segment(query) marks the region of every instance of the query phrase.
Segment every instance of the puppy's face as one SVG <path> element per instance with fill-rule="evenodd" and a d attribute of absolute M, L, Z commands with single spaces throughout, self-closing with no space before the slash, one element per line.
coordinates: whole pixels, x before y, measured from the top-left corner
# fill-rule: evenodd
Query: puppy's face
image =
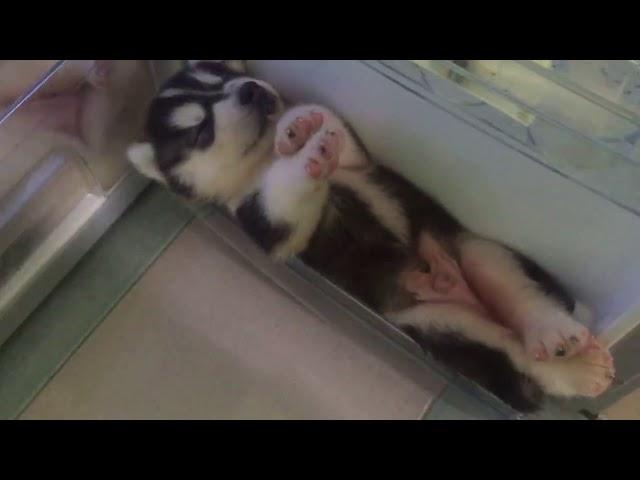
<path fill-rule="evenodd" d="M 178 192 L 186 195 L 205 197 L 229 196 L 230 191 L 218 192 L 241 183 L 240 177 L 245 174 L 270 151 L 273 141 L 275 123 L 283 111 L 284 105 L 278 93 L 269 84 L 246 75 L 243 68 L 243 62 L 233 61 L 196 61 L 167 81 L 153 101 L 148 114 L 147 127 L 150 143 L 134 145 L 129 151 L 129 159 L 141 173 L 164 183 Z"/>

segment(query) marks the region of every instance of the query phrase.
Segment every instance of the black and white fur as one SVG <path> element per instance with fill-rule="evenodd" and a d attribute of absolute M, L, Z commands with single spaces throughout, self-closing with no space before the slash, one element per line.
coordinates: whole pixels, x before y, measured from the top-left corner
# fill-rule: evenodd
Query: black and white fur
<path fill-rule="evenodd" d="M 222 203 L 231 202 L 244 192 L 251 181 L 270 161 L 276 120 L 283 110 L 283 102 L 275 90 L 267 83 L 246 75 L 243 61 L 196 61 L 166 81 L 150 106 L 146 128 L 149 141 L 131 146 L 128 152 L 129 159 L 138 171 L 188 198 L 217 201 Z"/>
<path fill-rule="evenodd" d="M 420 234 L 428 232 L 442 242 L 462 264 L 468 259 L 477 264 L 476 270 L 488 283 L 497 275 L 504 284 L 495 287 L 515 305 L 522 305 L 522 314 L 532 326 L 526 326 L 525 339 L 534 342 L 565 333 L 567 338 L 584 330 L 572 317 L 581 308 L 560 284 L 531 260 L 503 246 L 471 234 L 435 200 L 389 169 L 372 163 L 353 131 L 329 111 L 318 105 L 306 105 L 289 110 L 279 122 L 278 130 L 309 110 L 321 111 L 327 121 L 322 130 L 341 129 L 349 133 L 339 168 L 326 180 L 316 180 L 306 175 L 301 167 L 309 153 L 305 148 L 293 156 L 277 158 L 253 191 L 236 210 L 236 215 L 244 229 L 268 252 L 278 259 L 298 254 L 305 262 L 376 310 L 383 312 L 428 351 L 478 382 L 521 411 L 534 410 L 540 403 L 544 393 L 563 396 L 586 394 L 594 379 L 607 383 L 611 374 L 606 368 L 592 367 L 584 356 L 537 361 L 527 354 L 526 348 L 511 329 L 480 319 L 458 305 L 416 303 L 398 283 L 400 273 L 421 261 L 416 255 Z"/>
<path fill-rule="evenodd" d="M 233 210 L 245 231 L 273 257 L 284 260 L 294 254 L 404 329 L 425 349 L 484 386 L 517 409 L 527 411 L 538 408 L 544 393 L 563 396 L 586 395 L 596 376 L 601 383 L 612 371 L 594 367 L 581 355 L 536 362 L 527 351 L 527 342 L 557 343 L 557 336 L 581 330 L 571 315 L 577 314 L 576 303 L 553 278 L 528 259 L 498 244 L 472 235 L 437 202 L 389 169 L 372 163 L 357 137 L 345 123 L 329 111 L 318 106 L 330 123 L 322 128 L 341 128 L 349 133 L 339 167 L 328 180 L 313 181 L 302 171 L 305 149 L 288 158 L 273 157 L 275 126 L 264 119 L 277 117 L 282 103 L 271 86 L 245 76 L 223 62 L 200 62 L 171 79 L 157 97 L 149 113 L 149 143 L 136 145 L 129 151 L 132 162 L 143 173 L 189 198 L 218 200 Z M 421 233 L 426 231 L 440 240 L 461 263 L 473 262 L 489 283 L 499 277 L 505 298 L 522 308 L 525 338 L 518 338 L 512 330 L 479 318 L 455 305 L 418 303 L 398 283 L 399 274 L 422 261 L 416 251 Z M 251 106 L 253 114 L 241 114 L 245 105 L 238 101 L 239 89 L 248 82 L 254 82 L 275 98 L 277 109 L 266 115 L 261 106 Z M 289 110 L 278 123 L 278 130 L 310 106 Z M 214 78 L 197 74 L 201 72 L 221 77 L 222 83 L 213 82 Z"/>

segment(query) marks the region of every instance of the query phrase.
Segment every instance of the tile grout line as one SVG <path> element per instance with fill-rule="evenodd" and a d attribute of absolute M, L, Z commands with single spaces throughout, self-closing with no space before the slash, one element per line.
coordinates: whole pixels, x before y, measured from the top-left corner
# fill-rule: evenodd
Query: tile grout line
<path fill-rule="evenodd" d="M 40 393 L 52 380 L 102 323 L 111 312 L 139 281 L 142 277 L 162 254 L 184 230 L 193 220 L 193 216 L 168 237 L 166 244 L 136 273 L 136 278 L 133 283 L 126 288 L 120 295 L 116 297 L 101 317 L 84 335 L 79 341 L 58 364 L 51 373 L 42 383 L 36 387 L 31 395 L 25 399 L 24 403 L 18 408 L 17 412 L 11 419 L 15 420 L 19 418 L 37 397 Z"/>
<path fill-rule="evenodd" d="M 442 400 L 446 391 L 449 387 L 449 383 L 447 381 L 443 387 L 438 394 L 433 397 L 431 401 L 427 401 L 424 408 L 421 413 L 417 420 L 427 420 L 426 416 L 427 417 L 431 412 L 435 406 L 436 403 Z"/>

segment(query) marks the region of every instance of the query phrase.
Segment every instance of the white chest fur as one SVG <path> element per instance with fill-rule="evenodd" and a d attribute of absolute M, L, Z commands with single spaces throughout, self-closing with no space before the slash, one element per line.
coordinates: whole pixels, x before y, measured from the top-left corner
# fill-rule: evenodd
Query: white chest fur
<path fill-rule="evenodd" d="M 262 206 L 271 222 L 284 222 L 292 228 L 290 237 L 274 252 L 275 257 L 284 258 L 297 254 L 306 247 L 320 219 L 328 190 L 328 183 L 312 180 L 304 170 L 304 164 L 286 159 L 278 159 L 264 176 L 262 183 Z"/>

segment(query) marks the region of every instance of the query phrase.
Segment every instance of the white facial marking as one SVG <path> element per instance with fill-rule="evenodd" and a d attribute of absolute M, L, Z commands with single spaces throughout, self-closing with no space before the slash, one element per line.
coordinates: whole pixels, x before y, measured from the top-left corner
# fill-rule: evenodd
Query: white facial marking
<path fill-rule="evenodd" d="M 195 71 L 191 73 L 191 76 L 201 82 L 206 84 L 213 85 L 222 84 L 222 79 L 220 76 L 199 70 L 195 70 Z"/>
<path fill-rule="evenodd" d="M 166 98 L 185 94 L 186 92 L 185 90 L 173 88 L 171 88 L 164 90 L 159 96 L 159 98 Z"/>
<path fill-rule="evenodd" d="M 205 116 L 205 111 L 203 107 L 196 103 L 187 103 L 176 108 L 171 114 L 169 123 L 174 126 L 181 129 L 192 127 L 201 123 Z"/>

